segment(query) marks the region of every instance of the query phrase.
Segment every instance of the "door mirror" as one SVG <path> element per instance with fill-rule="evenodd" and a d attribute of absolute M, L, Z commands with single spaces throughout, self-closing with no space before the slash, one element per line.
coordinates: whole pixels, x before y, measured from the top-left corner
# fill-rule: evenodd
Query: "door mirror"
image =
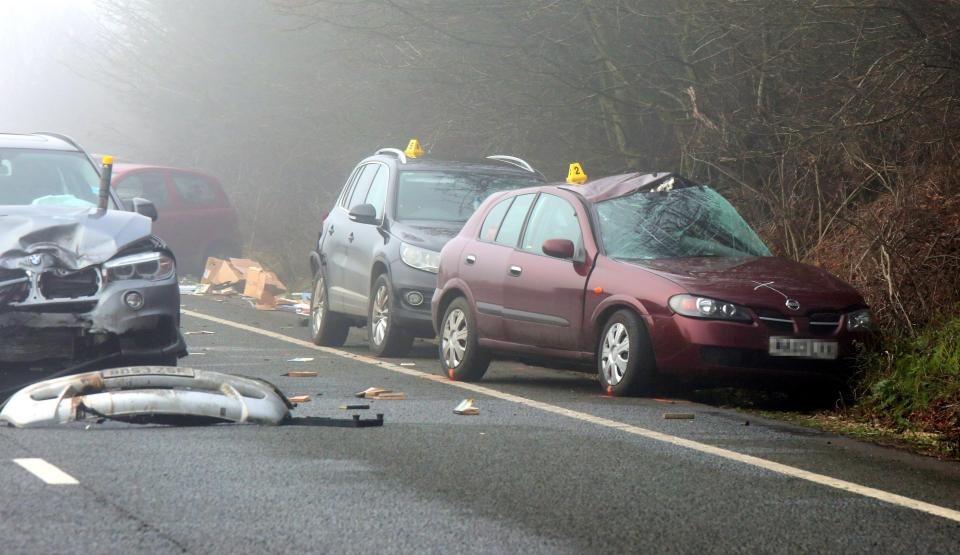
<path fill-rule="evenodd" d="M 352 208 L 349 212 L 349 218 L 353 221 L 363 224 L 375 224 L 377 220 L 376 208 L 370 204 L 361 204 Z"/>
<path fill-rule="evenodd" d="M 567 239 L 560 239 L 556 238 L 546 240 L 542 246 L 542 252 L 548 256 L 565 259 L 572 259 L 575 253 L 575 247 L 573 242 Z"/>
<path fill-rule="evenodd" d="M 158 212 L 154 203 L 146 199 L 137 197 L 130 199 L 123 199 L 122 204 L 127 211 L 135 212 L 139 214 L 147 217 L 154 221 L 158 220 Z"/>

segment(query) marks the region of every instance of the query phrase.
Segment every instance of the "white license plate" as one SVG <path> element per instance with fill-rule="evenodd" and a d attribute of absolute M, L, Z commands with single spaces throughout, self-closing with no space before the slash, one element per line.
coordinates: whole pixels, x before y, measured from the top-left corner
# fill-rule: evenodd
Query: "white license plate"
<path fill-rule="evenodd" d="M 793 338 L 781 337 L 770 337 L 769 342 L 769 354 L 773 356 L 780 356 L 823 359 L 836 359 L 838 356 L 838 344 L 834 341 L 827 341 L 812 339 Z"/>

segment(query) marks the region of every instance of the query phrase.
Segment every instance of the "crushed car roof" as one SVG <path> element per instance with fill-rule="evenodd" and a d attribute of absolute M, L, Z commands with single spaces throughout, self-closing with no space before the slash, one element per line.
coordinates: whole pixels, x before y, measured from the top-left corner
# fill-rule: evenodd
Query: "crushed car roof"
<path fill-rule="evenodd" d="M 665 183 L 667 179 L 672 178 L 676 180 L 670 188 L 678 188 L 696 185 L 678 174 L 668 172 L 650 173 L 633 172 L 605 177 L 587 182 L 581 185 L 573 185 L 565 183 L 559 184 L 559 187 L 576 193 L 591 203 L 596 203 L 629 195 L 641 190 L 650 189 Z"/>

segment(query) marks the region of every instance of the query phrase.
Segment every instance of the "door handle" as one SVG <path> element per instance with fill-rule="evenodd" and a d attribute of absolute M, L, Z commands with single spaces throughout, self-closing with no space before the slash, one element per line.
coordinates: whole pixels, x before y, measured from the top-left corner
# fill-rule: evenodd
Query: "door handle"
<path fill-rule="evenodd" d="M 509 274 L 512 276 L 520 276 L 522 272 L 522 268 L 518 266 L 510 266 L 509 270 Z"/>
<path fill-rule="evenodd" d="M 475 264 L 476 262 L 476 256 L 472 254 L 466 256 L 465 260 L 466 264 L 471 265 Z"/>
<path fill-rule="evenodd" d="M 330 235 L 334 234 L 334 225 L 330 225 L 329 229 L 328 230 L 328 234 Z"/>
<path fill-rule="evenodd" d="M 348 241 L 352 243 L 354 240 L 354 234 L 351 232 L 348 236 Z"/>

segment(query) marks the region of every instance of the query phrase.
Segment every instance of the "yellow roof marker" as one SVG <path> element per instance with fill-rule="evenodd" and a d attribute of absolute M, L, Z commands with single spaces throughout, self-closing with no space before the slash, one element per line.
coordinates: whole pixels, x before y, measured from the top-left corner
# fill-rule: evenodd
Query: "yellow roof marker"
<path fill-rule="evenodd" d="M 566 181 L 573 184 L 582 184 L 587 181 L 588 177 L 584 172 L 581 163 L 575 162 L 570 164 L 568 174 Z"/>
<path fill-rule="evenodd" d="M 415 138 L 410 140 L 404 152 L 405 155 L 410 158 L 417 158 L 423 155 L 424 151 L 422 148 L 418 139 Z"/>

